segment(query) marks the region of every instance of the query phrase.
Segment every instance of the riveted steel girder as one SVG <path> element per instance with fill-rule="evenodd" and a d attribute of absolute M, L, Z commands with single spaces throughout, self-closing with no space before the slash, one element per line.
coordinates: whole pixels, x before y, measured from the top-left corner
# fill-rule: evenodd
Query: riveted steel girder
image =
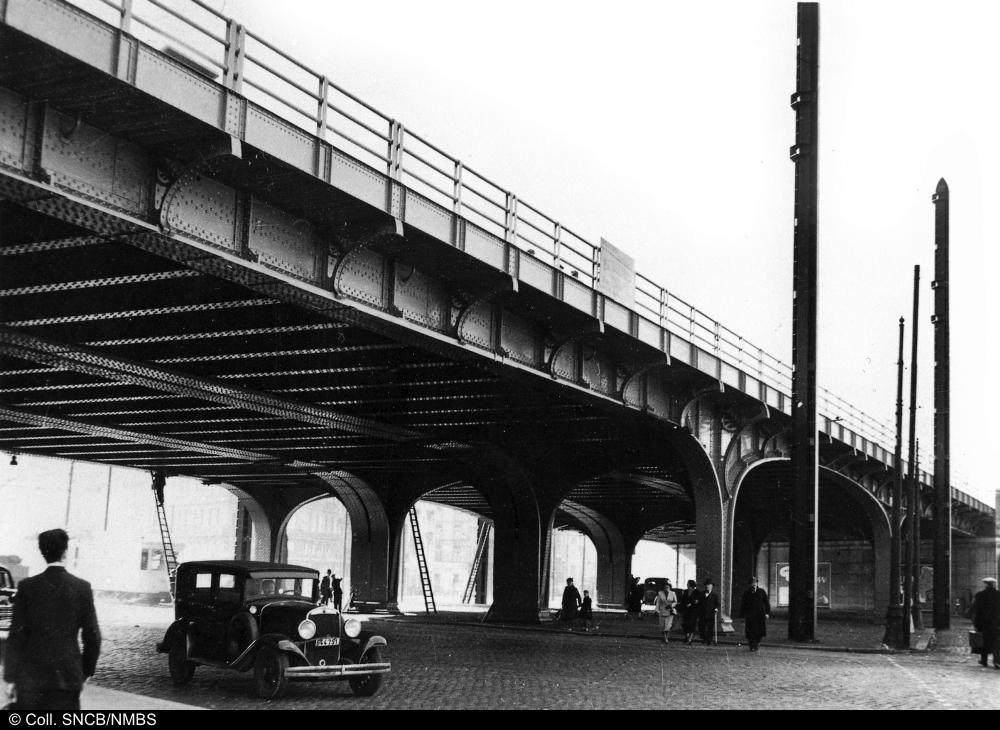
<path fill-rule="evenodd" d="M 51 342 L 19 332 L 6 326 L 0 326 L 0 351 L 31 361 L 62 367 L 115 381 L 137 384 L 155 391 L 164 391 L 298 421 L 317 424 L 338 431 L 346 431 L 394 441 L 412 440 L 424 437 L 421 433 L 362 418 L 337 413 L 331 410 L 280 398 L 270 394 L 231 387 L 214 380 L 173 372 L 146 364 L 112 357 L 83 348 Z"/>
<path fill-rule="evenodd" d="M 274 462 L 276 457 L 265 453 L 224 447 L 159 435 L 114 428 L 32 413 L 0 405 L 0 419 L 73 433 L 110 438 L 117 442 L 144 444 L 175 450 L 206 454 L 240 461 L 259 462 Z"/>

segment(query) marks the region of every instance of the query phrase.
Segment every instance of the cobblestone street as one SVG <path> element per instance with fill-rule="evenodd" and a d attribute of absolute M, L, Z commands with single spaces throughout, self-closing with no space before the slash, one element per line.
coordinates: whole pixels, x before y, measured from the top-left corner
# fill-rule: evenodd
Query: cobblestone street
<path fill-rule="evenodd" d="M 706 646 L 672 643 L 667 647 L 650 639 L 471 626 L 452 626 L 384 618 L 373 620 L 370 625 L 387 638 L 393 670 L 381 692 L 372 699 L 355 698 L 345 683 L 291 684 L 286 699 L 270 704 L 253 696 L 252 676 L 199 666 L 191 685 L 175 689 L 168 676 L 165 656 L 155 654 L 154 647 L 171 616 L 169 609 L 135 608 L 104 616 L 105 649 L 94 681 L 99 686 L 210 708 L 253 709 L 377 708 L 444 709 L 558 708 L 563 709 L 620 708 L 665 709 L 726 708 L 818 708 L 1000 709 L 1000 671 L 980 668 L 969 654 L 919 653 L 890 655 L 806 650 L 766 645 L 753 654 L 735 645 Z"/>

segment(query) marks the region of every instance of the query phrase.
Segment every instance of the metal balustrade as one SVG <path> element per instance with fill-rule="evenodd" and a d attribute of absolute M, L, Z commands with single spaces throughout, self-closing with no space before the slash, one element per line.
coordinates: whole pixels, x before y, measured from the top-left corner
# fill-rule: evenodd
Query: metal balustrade
<path fill-rule="evenodd" d="M 558 269 L 592 288 L 599 278 L 600 248 L 562 224 L 335 83 L 201 0 L 64 0 L 167 54 L 336 147 L 535 258 Z M 635 284 L 635 312 L 787 397 L 791 390 L 792 366 L 764 351 L 639 272 Z M 874 457 L 879 448 L 892 460 L 893 430 L 825 389 L 818 388 L 819 427 L 840 439 L 837 429 L 843 426 L 855 435 L 842 439 Z M 925 481 L 932 475 L 921 469 Z"/>

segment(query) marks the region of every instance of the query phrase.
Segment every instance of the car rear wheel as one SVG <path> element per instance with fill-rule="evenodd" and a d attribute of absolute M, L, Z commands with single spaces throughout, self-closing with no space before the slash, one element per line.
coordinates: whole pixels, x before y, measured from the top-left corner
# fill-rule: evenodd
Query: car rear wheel
<path fill-rule="evenodd" d="M 287 688 L 288 681 L 285 674 L 288 664 L 288 657 L 274 646 L 263 646 L 257 654 L 254 664 L 254 675 L 257 694 L 263 699 L 271 700 L 280 698 Z"/>
<path fill-rule="evenodd" d="M 238 613 L 231 618 L 227 631 L 227 649 L 229 660 L 233 661 L 238 658 L 249 645 L 258 638 L 259 633 L 256 621 L 249 613 Z"/>
<path fill-rule="evenodd" d="M 195 670 L 195 664 L 187 660 L 186 639 L 182 636 L 175 639 L 172 644 L 168 653 L 168 662 L 169 672 L 172 680 L 175 685 L 184 685 L 192 680 Z"/>
<path fill-rule="evenodd" d="M 367 674 L 354 676 L 349 679 L 349 685 L 354 694 L 358 696 L 373 696 L 381 688 L 384 674 Z M 367 650 L 360 660 L 359 664 L 378 663 L 382 661 L 380 649 L 378 646 L 373 646 Z"/>

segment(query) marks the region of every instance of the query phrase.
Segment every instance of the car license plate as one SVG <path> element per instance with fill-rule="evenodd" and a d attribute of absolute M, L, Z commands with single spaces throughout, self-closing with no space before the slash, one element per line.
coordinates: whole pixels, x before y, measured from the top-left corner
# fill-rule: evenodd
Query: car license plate
<path fill-rule="evenodd" d="M 315 646 L 318 647 L 331 646 L 335 646 L 339 645 L 339 637 L 322 637 L 315 640 Z"/>

